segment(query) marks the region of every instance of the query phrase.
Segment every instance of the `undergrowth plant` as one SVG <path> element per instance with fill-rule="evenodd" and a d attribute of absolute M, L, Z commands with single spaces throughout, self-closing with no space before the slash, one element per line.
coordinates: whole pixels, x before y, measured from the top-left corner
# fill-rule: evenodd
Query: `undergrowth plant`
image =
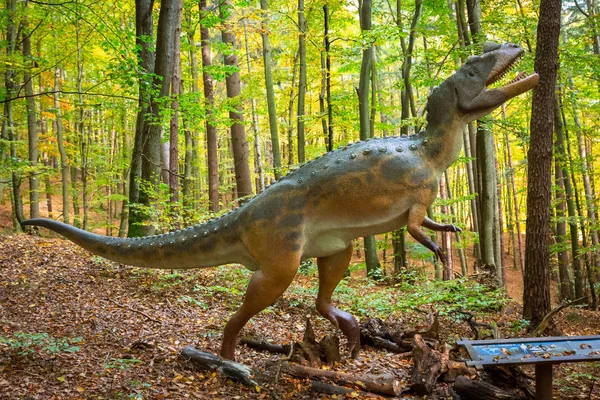
<path fill-rule="evenodd" d="M 72 353 L 80 350 L 78 344 L 84 340 L 80 337 L 70 338 L 65 337 L 61 338 L 56 338 L 44 332 L 32 333 L 20 332 L 16 332 L 10 337 L 0 336 L 0 348 L 7 347 L 10 353 L 21 356 L 27 356 L 37 352 L 52 354 L 63 352 Z"/>

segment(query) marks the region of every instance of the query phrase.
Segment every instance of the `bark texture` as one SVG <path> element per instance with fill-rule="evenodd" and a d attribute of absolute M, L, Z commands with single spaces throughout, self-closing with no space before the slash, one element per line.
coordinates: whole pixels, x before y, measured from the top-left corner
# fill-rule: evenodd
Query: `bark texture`
<path fill-rule="evenodd" d="M 552 143 L 554 115 L 554 101 L 558 62 L 558 41 L 560 30 L 561 0 L 541 0 L 539 21 L 537 31 L 537 48 L 534 67 L 540 77 L 540 85 L 533 90 L 530 148 L 528 152 L 528 171 L 526 257 L 524 280 L 524 318 L 531 320 L 533 325 L 538 324 L 551 309 L 550 297 L 549 272 L 550 251 L 549 246 L 551 191 Z"/>

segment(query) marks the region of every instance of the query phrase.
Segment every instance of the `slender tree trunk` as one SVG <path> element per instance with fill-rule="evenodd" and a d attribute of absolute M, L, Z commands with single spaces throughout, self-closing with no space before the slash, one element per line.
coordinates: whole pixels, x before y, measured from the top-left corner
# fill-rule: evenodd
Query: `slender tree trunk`
<path fill-rule="evenodd" d="M 76 36 L 77 58 L 77 76 L 76 80 L 77 88 L 77 97 L 78 101 L 76 117 L 76 130 L 78 134 L 80 155 L 80 165 L 82 196 L 83 220 L 80 222 L 76 216 L 74 223 L 79 226 L 81 222 L 81 229 L 87 229 L 88 204 L 87 199 L 87 170 L 88 136 L 85 132 L 83 90 L 82 86 L 83 82 L 83 60 L 81 39 L 80 6 L 76 1 Z M 77 211 L 76 215 L 79 216 L 79 207 L 73 206 Z M 72 184 L 76 184 L 75 178 Z M 76 190 L 73 196 L 77 196 Z"/>
<path fill-rule="evenodd" d="M 566 118 L 564 114 L 564 108 L 561 106 L 561 113 L 563 130 L 565 135 L 566 153 L 568 158 L 570 175 L 571 180 L 573 197 L 575 201 L 576 219 L 579 223 L 579 228 L 581 233 L 582 245 L 583 249 L 588 249 L 587 235 L 581 202 L 579 196 L 580 190 L 577 186 L 577 181 L 575 177 L 575 164 L 573 160 L 568 130 L 566 128 Z M 592 305 L 594 308 L 597 303 L 593 277 L 590 264 L 589 253 L 585 253 L 583 260 L 586 270 L 592 301 Z M 580 280 L 582 289 L 585 285 L 583 278 Z M 577 282 L 578 280 L 576 275 L 576 293 L 577 291 Z"/>
<path fill-rule="evenodd" d="M 461 266 L 461 272 L 462 276 L 468 276 L 468 270 L 464 250 L 461 246 L 461 236 L 459 232 L 456 232 L 455 235 L 458 248 L 457 249 Z M 448 174 L 448 169 L 444 173 L 446 185 L 446 196 L 450 201 L 453 197 L 452 192 L 450 185 Z M 458 215 L 454 206 L 451 201 L 449 208 L 450 214 L 456 219 L 458 219 Z M 448 257 L 449 259 L 452 253 L 448 253 Z M 448 246 L 451 246 L 451 238 L 450 242 Z M 452 236 L 449 232 L 448 237 Z M 451 274 L 450 279 L 454 276 Z M 457 180 L 454 182 L 456 186 L 456 184 Z"/>
<path fill-rule="evenodd" d="M 196 196 L 200 194 L 198 188 L 199 179 L 198 162 L 198 134 L 194 129 L 193 133 L 190 126 L 190 118 L 192 121 L 195 117 L 185 115 L 184 119 L 185 145 L 184 176 L 182 192 L 183 194 L 183 208 L 190 211 L 195 205 Z M 191 91 L 193 98 L 198 99 L 199 94 L 198 77 L 198 64 L 196 52 L 195 31 L 195 26 L 191 16 L 191 12 L 186 12 L 186 23 L 187 39 L 189 47 L 189 53 L 191 80 Z M 181 94 L 184 88 L 180 88 Z"/>
<path fill-rule="evenodd" d="M 402 67 L 402 73 L 404 85 L 401 95 L 402 110 L 401 119 L 404 120 L 408 119 L 411 115 L 415 117 L 417 113 L 411 112 L 411 99 L 413 96 L 412 86 L 410 77 L 411 71 L 414 47 L 416 36 L 416 27 L 422 13 L 422 0 L 415 0 L 415 9 L 412 20 L 409 35 L 408 47 L 405 45 L 403 37 L 401 35 L 401 40 L 404 56 Z M 402 123 L 401 134 L 408 134 L 408 123 Z M 400 10 L 400 0 L 397 0 L 398 13 Z M 396 24 L 401 24 L 398 20 Z"/>
<path fill-rule="evenodd" d="M 570 276 L 568 267 L 569 261 L 567 251 L 567 247 L 565 213 L 566 209 L 565 202 L 565 189 L 563 172 L 560 163 L 559 157 L 555 157 L 555 207 L 556 215 L 555 236 L 557 251 L 557 258 L 560 283 L 560 290 L 561 300 L 573 300 L 572 283 Z M 556 143 L 555 148 L 558 148 L 558 143 Z"/>
<path fill-rule="evenodd" d="M 238 98 L 241 91 L 241 87 L 237 55 L 235 51 L 236 47 L 236 38 L 231 26 L 232 20 L 231 16 L 233 9 L 231 0 L 224 0 L 219 6 L 221 18 L 225 24 L 222 33 L 222 41 L 229 46 L 228 52 L 225 56 L 225 65 L 235 71 L 226 76 L 226 86 L 227 96 L 230 102 L 230 106 L 229 117 L 232 124 L 230 129 L 234 161 L 235 175 L 238 198 L 252 195 L 252 186 L 250 176 L 248 143 L 246 139 L 243 116 L 243 109 Z"/>
<path fill-rule="evenodd" d="M 214 98 L 213 83 L 213 78 L 209 71 L 212 65 L 212 56 L 210 44 L 210 35 L 208 27 L 205 20 L 209 13 L 206 0 L 199 0 L 201 23 L 200 29 L 202 49 L 203 81 L 203 86 L 205 102 L 206 131 L 208 169 L 209 200 L 211 211 L 215 212 L 219 212 L 219 181 L 218 160 L 217 137 L 216 125 L 213 119 Z"/>
<path fill-rule="evenodd" d="M 24 221 L 23 208 L 21 193 L 21 178 L 16 168 L 14 168 L 11 175 L 12 193 L 12 212 L 14 217 L 13 224 L 16 231 L 21 231 L 20 223 Z M 6 48 L 7 60 L 11 59 L 15 51 L 17 38 L 16 21 L 16 0 L 6 0 L 7 19 L 6 32 Z M 4 116 L 3 131 L 2 136 L 7 138 L 10 144 L 10 160 L 18 160 L 17 147 L 17 134 L 14 127 L 12 101 L 9 100 L 4 103 Z M 15 94 L 15 71 L 9 64 L 5 71 L 5 87 L 7 100 L 13 98 Z"/>
<path fill-rule="evenodd" d="M 501 282 L 506 286 L 506 272 L 502 260 L 505 252 L 503 239 L 504 237 L 503 218 L 502 209 L 502 195 L 499 172 L 498 161 L 496 154 L 496 148 L 494 148 L 495 169 L 494 174 L 495 198 L 497 203 L 494 212 L 494 237 L 495 249 L 494 247 L 495 264 L 500 277 Z"/>
<path fill-rule="evenodd" d="M 138 206 L 140 202 L 140 182 L 142 178 L 142 156 L 144 148 L 146 126 L 146 118 L 149 113 L 151 88 L 147 81 L 151 80 L 150 75 L 154 70 L 155 63 L 154 42 L 153 16 L 152 12 L 154 0 L 136 0 L 136 46 L 139 50 L 137 63 L 140 71 L 139 81 L 138 108 L 136 123 L 135 137 L 133 147 L 129 181 L 128 215 L 128 237 L 135 237 L 141 236 L 145 233 L 142 224 L 145 219 L 144 211 Z"/>
<path fill-rule="evenodd" d="M 174 63 L 171 84 L 171 92 L 172 98 L 171 105 L 172 115 L 170 123 L 169 163 L 169 187 L 171 207 L 171 215 L 175 221 L 179 213 L 179 170 L 178 166 L 179 158 L 179 95 L 181 91 L 181 70 L 180 39 L 181 29 L 182 9 L 180 4 L 175 28 L 172 61 Z M 179 223 L 175 223 L 175 227 L 179 227 Z"/>
<path fill-rule="evenodd" d="M 263 52 L 264 70 L 268 112 L 270 133 L 272 145 L 273 165 L 275 179 L 278 180 L 281 178 L 281 152 L 278 129 L 276 104 L 275 103 L 275 95 L 273 85 L 273 80 L 271 66 L 271 49 L 268 30 L 268 0 L 260 0 L 261 8 L 263 12 L 262 30 L 261 34 L 263 46 Z"/>
<path fill-rule="evenodd" d="M 57 144 L 60 156 L 60 161 L 62 193 L 63 222 L 70 223 L 69 190 L 69 169 L 66 150 L 64 144 L 62 120 L 61 110 L 58 91 L 60 90 L 60 70 L 58 66 L 55 68 L 54 81 L 54 104 L 55 120 L 54 124 L 57 140 Z"/>
<path fill-rule="evenodd" d="M 293 70 L 290 88 L 289 102 L 288 109 L 288 122 L 287 126 L 288 132 L 288 166 L 292 166 L 294 163 L 294 146 L 293 125 L 292 121 L 293 121 L 294 92 L 297 72 L 298 66 L 299 53 L 297 52 L 294 57 L 293 66 Z M 322 104 L 322 99 L 320 99 L 320 104 Z"/>
<path fill-rule="evenodd" d="M 32 32 L 29 32 L 28 24 L 26 20 L 22 25 L 23 34 L 22 45 L 22 49 L 25 67 L 24 72 L 24 90 L 26 98 L 27 121 L 28 139 L 28 147 L 29 163 L 31 170 L 29 175 L 30 197 L 30 218 L 39 218 L 39 185 L 37 176 L 38 172 L 37 169 L 39 153 L 38 150 L 38 125 L 35 101 L 33 95 L 33 80 L 31 74 L 33 65 L 31 49 L 31 36 Z"/>
<path fill-rule="evenodd" d="M 307 25 L 304 14 L 304 0 L 298 0 L 298 47 L 299 69 L 298 95 L 297 112 L 297 127 L 298 149 L 298 162 L 301 164 L 305 162 L 305 100 L 307 79 L 306 74 L 307 65 L 306 64 L 306 40 L 305 38 Z"/>
<path fill-rule="evenodd" d="M 334 142 L 333 137 L 334 133 L 333 118 L 333 111 L 331 91 L 331 59 L 330 48 L 331 42 L 329 36 L 329 12 L 328 5 L 323 5 L 324 17 L 324 36 L 325 58 L 325 68 L 327 108 L 327 127 L 328 131 L 327 140 L 327 151 L 332 151 Z"/>
<path fill-rule="evenodd" d="M 599 242 L 597 227 L 596 211 L 595 198 L 593 192 L 589 170 L 588 157 L 585 146 L 582 127 L 579 115 L 579 111 L 574 93 L 570 97 L 570 98 L 576 130 L 576 135 L 579 157 L 579 168 L 583 181 L 586 204 L 587 217 L 589 228 L 589 234 L 592 244 L 591 258 L 593 263 L 592 270 L 598 271 L 600 267 L 600 258 L 598 254 Z M 569 86 L 572 92 L 574 92 L 574 82 L 572 77 L 569 77 Z M 594 303 L 593 307 L 595 310 L 596 306 Z"/>
<path fill-rule="evenodd" d="M 257 176 L 256 183 L 257 193 L 259 193 L 265 189 L 265 178 L 262 163 L 262 143 L 259 132 L 259 122 L 257 110 L 257 102 L 254 96 L 251 100 L 252 124 L 252 128 L 255 140 L 254 141 L 254 149 L 255 155 L 254 162 L 255 172 Z M 247 23 L 244 23 L 244 33 L 246 56 L 246 62 L 248 74 L 251 75 L 252 73 L 247 31 Z"/>
<path fill-rule="evenodd" d="M 530 320 L 535 327 L 551 309 L 549 277 L 549 266 L 550 254 L 549 250 L 552 150 L 553 117 L 558 58 L 558 42 L 560 31 L 561 0 L 540 0 L 540 14 L 537 32 L 537 48 L 534 67 L 540 76 L 540 85 L 533 90 L 530 148 L 528 152 L 528 186 L 527 215 L 526 258 L 524 281 L 524 318 Z"/>
<path fill-rule="evenodd" d="M 477 130 L 476 153 L 478 179 L 479 221 L 480 255 L 481 259 L 480 264 L 490 266 L 494 266 L 499 280 L 502 280 L 502 269 L 501 260 L 496 259 L 497 240 L 500 240 L 499 235 L 494 236 L 494 231 L 498 231 L 495 209 L 498 205 L 496 188 L 494 139 L 492 134 L 484 128 L 485 124 L 479 121 Z M 481 17 L 480 0 L 467 0 L 468 19 L 472 38 L 475 43 L 483 41 L 483 35 L 481 27 Z"/>
<path fill-rule="evenodd" d="M 453 261 L 452 257 L 451 232 L 442 232 L 442 246 L 445 253 L 447 257 L 447 261 L 443 269 L 443 280 L 448 280 L 452 279 L 453 275 Z M 447 174 L 443 173 L 439 183 L 440 189 L 440 197 L 442 201 L 441 209 L 441 213 L 446 216 L 448 213 L 448 208 L 446 204 L 446 200 L 448 199 L 447 192 Z"/>
<path fill-rule="evenodd" d="M 369 86 L 372 66 L 373 62 L 373 46 L 371 44 L 363 50 L 358 90 L 357 91 L 359 102 L 360 140 L 366 140 L 373 136 L 370 131 L 370 123 L 369 98 L 370 90 Z M 381 268 L 377 254 L 376 238 L 374 236 L 364 237 L 365 259 L 368 276 L 374 276 L 378 274 Z M 361 0 L 360 8 L 360 24 L 362 32 L 365 33 L 371 30 L 371 0 Z"/>

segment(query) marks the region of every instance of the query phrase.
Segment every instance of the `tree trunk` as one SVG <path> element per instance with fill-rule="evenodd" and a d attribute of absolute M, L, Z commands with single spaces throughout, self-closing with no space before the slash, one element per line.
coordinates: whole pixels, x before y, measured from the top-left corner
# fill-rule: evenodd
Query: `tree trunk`
<path fill-rule="evenodd" d="M 567 208 L 568 219 L 574 277 L 574 282 L 575 298 L 580 298 L 584 295 L 583 280 L 581 268 L 581 256 L 579 252 L 579 239 L 576 222 L 577 216 L 574 205 L 572 183 L 568 171 L 568 159 L 565 148 L 564 127 L 562 122 L 560 106 L 560 100 L 557 95 L 554 105 L 554 124 L 556 135 L 556 155 L 558 166 L 561 170 L 560 179 L 560 186 L 564 188 Z"/>
<path fill-rule="evenodd" d="M 178 167 L 179 157 L 179 95 L 181 92 L 181 66 L 180 43 L 182 9 L 180 4 L 177 18 L 173 40 L 174 40 L 172 62 L 174 63 L 171 84 L 171 93 L 172 97 L 171 106 L 172 113 L 170 125 L 169 162 L 169 186 L 171 209 L 171 214 L 174 223 L 179 213 L 179 171 Z M 179 227 L 178 222 L 174 226 Z"/>
<path fill-rule="evenodd" d="M 408 46 L 405 45 L 403 37 L 401 35 L 401 44 L 403 49 L 404 57 L 402 67 L 402 73 L 404 84 L 401 94 L 401 105 L 402 103 L 401 118 L 403 121 L 407 119 L 411 116 L 416 117 L 415 113 L 411 113 L 411 108 L 412 86 L 410 77 L 412 64 L 414 45 L 416 37 L 416 26 L 422 14 L 422 0 L 415 0 L 415 9 L 412 20 L 410 29 Z M 404 134 L 408 134 L 408 125 L 406 122 L 402 124 L 401 133 Z M 400 1 L 397 0 L 397 13 L 400 13 Z M 400 16 L 398 15 L 396 23 L 401 29 L 400 20 Z"/>
<path fill-rule="evenodd" d="M 357 90 L 359 101 L 360 139 L 366 140 L 373 136 L 370 131 L 370 123 L 369 98 L 370 90 L 369 86 L 370 82 L 371 70 L 373 62 L 373 45 L 371 44 L 363 50 L 362 59 L 359 82 L 359 86 Z M 380 266 L 377 254 L 376 240 L 374 236 L 364 238 L 365 259 L 368 276 L 375 276 L 379 274 L 381 266 Z M 371 8 L 372 4 L 371 0 L 362 0 L 360 7 L 360 22 L 361 30 L 364 34 L 371 29 Z"/>
<path fill-rule="evenodd" d="M 22 45 L 22 50 L 25 68 L 23 77 L 24 79 L 24 90 L 26 98 L 28 145 L 29 164 L 31 168 L 29 175 L 30 197 L 30 218 L 39 218 L 39 184 L 37 176 L 38 173 L 37 168 L 39 154 L 38 149 L 38 126 L 35 101 L 33 95 L 33 80 L 31 74 L 33 63 L 31 51 L 31 36 L 32 32 L 29 32 L 28 24 L 25 20 L 22 25 L 23 34 Z"/>
<path fill-rule="evenodd" d="M 246 139 L 243 116 L 243 109 L 241 104 L 236 104 L 241 91 L 241 85 L 236 50 L 236 38 L 231 26 L 231 16 L 233 9 L 231 0 L 225 0 L 219 6 L 221 19 L 224 20 L 224 27 L 222 31 L 222 41 L 229 47 L 225 59 L 225 66 L 231 68 L 234 72 L 226 76 L 226 85 L 227 97 L 231 103 L 230 104 L 229 118 L 232 124 L 230 129 L 233 153 L 236 185 L 238 198 L 242 198 L 246 196 L 252 195 L 252 186 L 250 176 L 248 143 Z"/>
<path fill-rule="evenodd" d="M 55 121 L 53 125 L 55 129 L 57 140 L 57 144 L 60 156 L 60 161 L 62 192 L 63 221 L 66 223 L 70 223 L 69 197 L 69 167 L 67 161 L 67 156 L 64 144 L 62 120 L 61 109 L 59 100 L 60 80 L 60 70 L 58 66 L 55 68 L 54 81 L 54 103 Z"/>
<path fill-rule="evenodd" d="M 272 146 L 274 176 L 277 181 L 281 178 L 281 152 L 278 129 L 276 104 L 271 67 L 271 48 L 269 40 L 268 25 L 268 0 L 259 0 L 263 14 L 262 29 L 261 34 L 263 46 L 263 52 L 264 70 L 269 122 L 270 133 Z"/>
<path fill-rule="evenodd" d="M 293 125 L 292 121 L 293 121 L 294 92 L 295 86 L 298 63 L 299 54 L 300 53 L 296 52 L 293 63 L 293 69 L 291 82 L 290 87 L 290 91 L 288 109 L 288 122 L 287 126 L 288 132 L 288 166 L 292 166 L 294 163 L 294 146 Z M 322 110 L 322 98 L 320 98 L 320 105 Z"/>
<path fill-rule="evenodd" d="M 307 25 L 304 14 L 304 0 L 298 0 L 298 47 L 299 69 L 298 95 L 297 112 L 297 129 L 298 151 L 298 163 L 301 164 L 305 162 L 305 124 L 304 120 L 305 116 L 305 99 L 307 79 L 306 74 L 307 67 L 306 62 L 306 42 L 305 38 Z M 328 40 L 326 36 L 324 40 Z"/>
<path fill-rule="evenodd" d="M 154 0 L 136 0 L 136 46 L 139 50 L 137 63 L 140 70 L 138 101 L 138 113 L 136 119 L 136 126 L 129 180 L 129 188 L 128 237 L 134 237 L 143 236 L 144 230 L 141 225 L 145 219 L 144 212 L 137 206 L 140 202 L 140 182 L 142 178 L 142 158 L 144 143 L 144 135 L 147 115 L 150 111 L 150 97 L 151 89 L 147 82 L 154 70 L 155 63 L 154 44 L 153 16 L 152 12 Z"/>
<path fill-rule="evenodd" d="M 217 137 L 216 126 L 213 120 L 214 97 L 213 84 L 213 78 L 209 71 L 212 65 L 212 59 L 209 28 L 206 24 L 205 19 L 209 13 L 206 0 L 200 0 L 199 3 L 201 22 L 200 29 L 201 36 L 203 72 L 202 72 L 205 103 L 207 153 L 208 165 L 208 183 L 210 208 L 214 213 L 218 212 L 220 208 L 219 201 L 219 181 L 218 160 Z"/>
<path fill-rule="evenodd" d="M 333 112 L 331 90 L 331 67 L 330 46 L 331 42 L 329 36 L 329 12 L 328 5 L 323 5 L 324 17 L 324 36 L 325 58 L 325 72 L 327 107 L 327 128 L 328 132 L 327 139 L 327 151 L 333 151 Z"/>
<path fill-rule="evenodd" d="M 572 154 L 568 132 L 566 129 L 566 119 L 563 108 L 561 106 L 561 114 L 565 136 L 566 149 L 569 161 L 569 168 L 572 185 L 576 209 L 579 223 L 579 227 L 581 234 L 582 244 L 583 250 L 588 248 L 587 236 L 582 207 L 579 196 L 580 191 L 577 186 L 577 182 L 575 176 L 575 164 L 572 157 Z M 590 292 L 592 299 L 592 304 L 595 305 L 597 301 L 595 292 L 593 275 L 591 269 L 589 257 L 589 253 L 586 253 L 583 260 L 586 270 Z M 582 285 L 584 285 L 583 280 L 582 281 Z"/>
<path fill-rule="evenodd" d="M 16 232 L 21 230 L 20 223 L 24 221 L 23 208 L 21 193 L 21 178 L 15 165 L 11 175 L 12 193 L 12 212 L 14 217 L 13 222 Z M 12 101 L 9 100 L 4 103 L 4 114 L 5 122 L 2 124 L 3 128 L 2 136 L 7 138 L 10 144 L 10 160 L 18 160 L 17 147 L 17 134 L 14 127 Z M 17 37 L 16 26 L 16 0 L 6 0 L 7 15 L 6 36 L 6 49 L 7 59 L 10 60 L 15 50 Z M 5 87 L 7 100 L 13 98 L 15 94 L 15 71 L 9 64 L 5 71 Z"/>
<path fill-rule="evenodd" d="M 494 139 L 492 134 L 484 128 L 484 122 L 478 122 L 476 145 L 477 152 L 476 156 L 477 166 L 479 193 L 478 199 L 479 203 L 478 210 L 479 214 L 480 264 L 495 266 L 498 279 L 502 280 L 502 269 L 501 260 L 496 259 L 497 240 L 500 240 L 499 235 L 494 236 L 494 231 L 498 232 L 495 208 L 498 206 L 496 185 Z M 472 38 L 475 43 L 482 42 L 484 38 L 481 27 L 481 15 L 480 0 L 467 0 L 468 19 Z"/>
<path fill-rule="evenodd" d="M 550 254 L 549 250 L 552 150 L 553 117 L 558 58 L 558 41 L 560 30 L 561 0 L 540 0 L 540 14 L 537 32 L 537 47 L 534 68 L 540 76 L 540 85 L 533 90 L 530 148 L 528 152 L 528 182 L 526 256 L 524 283 L 524 318 L 530 320 L 533 326 L 537 325 L 551 309 L 549 279 L 549 266 Z"/>
<path fill-rule="evenodd" d="M 442 232 L 442 247 L 447 257 L 447 261 L 443 269 L 443 280 L 449 280 L 453 278 L 453 266 L 451 238 L 451 232 Z M 447 174 L 443 173 L 439 183 L 440 191 L 440 198 L 442 201 L 441 212 L 444 216 L 448 215 L 448 206 L 446 205 L 448 197 L 447 192 Z"/>
<path fill-rule="evenodd" d="M 259 132 L 259 122 L 258 115 L 256 110 L 257 104 L 256 98 L 252 97 L 251 101 L 252 123 L 252 127 L 254 135 L 254 149 L 255 155 L 254 159 L 256 178 L 256 190 L 258 194 L 265 189 L 265 182 L 264 171 L 262 165 L 262 143 Z M 251 75 L 252 73 L 250 57 L 250 52 L 248 43 L 247 24 L 245 21 L 244 26 L 244 33 L 246 56 L 246 62 L 248 74 Z"/>

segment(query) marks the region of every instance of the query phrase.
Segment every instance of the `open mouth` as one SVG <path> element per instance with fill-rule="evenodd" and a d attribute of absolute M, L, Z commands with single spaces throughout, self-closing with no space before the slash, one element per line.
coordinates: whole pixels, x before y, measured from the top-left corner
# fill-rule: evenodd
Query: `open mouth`
<path fill-rule="evenodd" d="M 518 72 L 510 81 L 507 76 L 512 69 L 520 62 L 525 52 L 521 51 L 513 57 L 503 68 L 496 71 L 496 68 L 491 72 L 490 77 L 486 83 L 486 86 L 495 89 L 505 87 L 524 81 L 531 79 L 537 79 L 537 73 L 529 73 L 525 71 Z"/>

